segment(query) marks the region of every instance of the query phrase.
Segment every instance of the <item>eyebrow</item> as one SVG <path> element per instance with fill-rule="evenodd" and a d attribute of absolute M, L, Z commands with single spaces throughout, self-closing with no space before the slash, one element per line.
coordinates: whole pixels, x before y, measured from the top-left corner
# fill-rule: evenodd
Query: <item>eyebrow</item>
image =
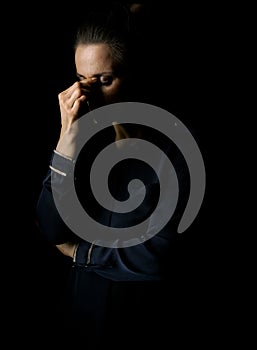
<path fill-rule="evenodd" d="M 98 78 L 103 75 L 108 74 L 113 74 L 113 72 L 111 71 L 104 71 L 106 72 L 97 73 L 99 74 L 95 74 L 91 77 L 96 77 Z M 86 77 L 78 73 L 76 73 L 76 76 L 81 79 L 86 79 Z"/>

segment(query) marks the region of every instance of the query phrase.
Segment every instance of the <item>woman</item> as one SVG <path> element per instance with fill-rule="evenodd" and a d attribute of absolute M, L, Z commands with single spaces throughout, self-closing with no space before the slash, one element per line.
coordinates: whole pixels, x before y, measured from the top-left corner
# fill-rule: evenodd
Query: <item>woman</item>
<path fill-rule="evenodd" d="M 60 137 L 52 158 L 49 171 L 44 181 L 37 208 L 39 228 L 46 238 L 52 243 L 65 255 L 71 258 L 71 270 L 67 283 L 67 290 L 61 304 L 62 311 L 65 316 L 62 327 L 73 330 L 77 337 L 92 337 L 95 345 L 95 336 L 102 340 L 115 332 L 119 335 L 133 339 L 144 336 L 146 332 L 157 326 L 164 308 L 168 308 L 168 300 L 174 299 L 167 289 L 165 279 L 172 265 L 176 235 L 176 226 L 180 212 L 177 208 L 176 214 L 160 233 L 142 243 L 123 248 L 99 246 L 76 235 L 64 222 L 56 207 L 52 192 L 58 193 L 61 198 L 65 198 L 66 194 L 62 187 L 73 167 L 77 154 L 76 136 L 78 132 L 76 121 L 100 107 L 118 102 L 133 101 L 148 102 L 146 93 L 148 85 L 145 79 L 149 73 L 141 64 L 146 62 L 143 58 L 144 48 L 142 38 L 136 30 L 135 23 L 128 7 L 116 5 L 111 11 L 104 10 L 90 14 L 78 31 L 75 46 L 75 63 L 78 80 L 71 86 L 59 94 L 59 101 L 61 117 L 61 128 Z M 75 173 L 77 190 L 81 190 L 81 201 L 86 209 L 100 222 L 110 226 L 115 222 L 117 227 L 125 225 L 124 220 L 114 214 L 106 213 L 96 204 L 89 190 L 83 188 L 85 182 L 79 181 L 87 176 L 94 157 L 103 146 L 111 142 L 132 137 L 143 137 L 151 142 L 159 140 L 164 149 L 174 152 L 174 147 L 166 144 L 155 130 L 128 124 L 117 124 L 114 119 L 114 124 L 89 141 L 86 151 L 78 158 Z M 146 175 L 148 170 L 139 164 L 139 172 L 146 183 L 149 201 L 143 205 L 143 215 L 147 217 L 152 211 L 158 194 L 158 186 L 155 174 Z M 135 174 L 137 162 L 132 162 L 112 174 L 111 187 L 122 197 L 124 186 Z M 175 158 L 182 160 L 175 151 Z M 136 211 L 137 218 L 142 211 Z M 176 275 L 172 272 L 172 279 Z"/>

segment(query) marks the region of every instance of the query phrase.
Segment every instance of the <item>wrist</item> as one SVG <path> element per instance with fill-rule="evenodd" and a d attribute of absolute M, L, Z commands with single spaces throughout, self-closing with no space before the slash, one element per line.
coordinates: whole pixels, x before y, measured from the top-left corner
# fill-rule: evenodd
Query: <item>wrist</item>
<path fill-rule="evenodd" d="M 65 156 L 69 158 L 74 159 L 76 155 L 77 145 L 77 131 L 74 130 L 70 128 L 69 129 L 61 133 L 59 140 L 56 147 L 56 151 Z"/>

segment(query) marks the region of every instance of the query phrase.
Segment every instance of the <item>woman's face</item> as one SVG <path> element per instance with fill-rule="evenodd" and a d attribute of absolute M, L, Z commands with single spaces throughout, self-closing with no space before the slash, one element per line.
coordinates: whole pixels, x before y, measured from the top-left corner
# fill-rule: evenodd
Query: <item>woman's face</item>
<path fill-rule="evenodd" d="M 99 107 L 103 105 L 123 101 L 125 98 L 123 89 L 125 80 L 124 76 L 116 75 L 115 72 L 115 66 L 109 46 L 105 44 L 92 44 L 88 45 L 79 45 L 76 50 L 75 55 L 75 62 L 77 75 L 80 81 L 87 78 L 96 77 L 98 78 L 97 83 L 93 85 L 90 95 L 89 102 L 91 109 Z"/>

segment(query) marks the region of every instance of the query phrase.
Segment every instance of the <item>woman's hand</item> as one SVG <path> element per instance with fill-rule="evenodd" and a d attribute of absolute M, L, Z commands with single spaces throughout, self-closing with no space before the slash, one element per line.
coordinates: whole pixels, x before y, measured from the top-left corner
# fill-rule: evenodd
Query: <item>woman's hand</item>
<path fill-rule="evenodd" d="M 63 254 L 66 256 L 73 258 L 74 256 L 75 251 L 77 244 L 70 242 L 66 242 L 68 243 L 59 244 L 61 245 L 56 245 L 57 249 Z"/>
<path fill-rule="evenodd" d="M 89 97 L 91 84 L 97 81 L 97 77 L 88 78 L 80 81 L 75 82 L 73 85 L 63 92 L 59 93 L 58 97 L 61 115 L 61 122 L 62 128 L 61 132 L 62 134 L 68 130 L 74 121 L 78 119 L 80 110 L 82 105 Z"/>
<path fill-rule="evenodd" d="M 75 154 L 75 141 L 77 133 L 76 126 L 75 128 L 74 123 L 82 114 L 82 108 L 89 98 L 91 85 L 98 81 L 96 77 L 92 77 L 76 82 L 66 90 L 60 93 L 59 93 L 58 97 L 61 115 L 61 132 L 60 136 L 59 141 L 56 148 L 57 151 L 64 155 L 72 158 Z M 65 138 L 63 137 L 65 134 Z"/>

